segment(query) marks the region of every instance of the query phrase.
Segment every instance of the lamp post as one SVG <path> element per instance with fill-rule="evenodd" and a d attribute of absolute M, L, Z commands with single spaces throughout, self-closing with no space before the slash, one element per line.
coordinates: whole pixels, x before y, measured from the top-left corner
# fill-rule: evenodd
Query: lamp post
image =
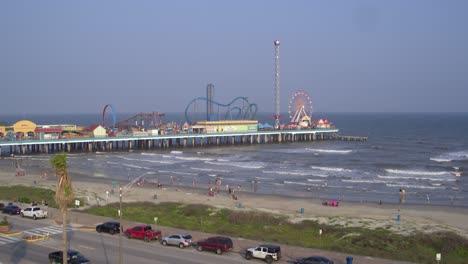
<path fill-rule="evenodd" d="M 122 234 L 123 230 L 122 219 L 122 188 L 119 184 L 119 204 L 120 202 L 119 211 L 119 219 L 120 224 L 119 241 L 119 264 L 122 264 L 123 259 L 122 254 Z"/>
<path fill-rule="evenodd" d="M 144 176 L 147 174 L 154 174 L 157 172 L 147 172 L 139 176 L 123 187 L 119 185 L 119 217 L 120 224 L 119 241 L 119 264 L 122 264 L 123 262 L 122 242 L 123 225 L 122 224 L 122 198 L 124 193 L 129 189 L 139 180 Z"/>

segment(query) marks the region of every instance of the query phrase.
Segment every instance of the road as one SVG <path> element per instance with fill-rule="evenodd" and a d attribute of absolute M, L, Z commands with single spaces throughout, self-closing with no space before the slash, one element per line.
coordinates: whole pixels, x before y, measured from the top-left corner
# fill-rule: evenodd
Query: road
<path fill-rule="evenodd" d="M 33 221 L 35 220 L 13 216 L 8 218 L 13 227 L 14 231 L 23 231 L 23 233 L 14 236 L 6 237 L 4 236 L 0 237 L 0 264 L 25 264 L 48 263 L 48 253 L 57 250 L 61 250 L 62 235 L 60 227 L 51 221 L 46 219 Z M 158 242 L 146 243 L 143 241 L 133 239 L 129 240 L 123 236 L 122 240 L 123 256 L 123 263 L 154 263 L 158 264 L 171 263 L 187 263 L 191 264 L 212 263 L 218 263 L 231 264 L 244 263 L 247 261 L 238 253 L 226 253 L 222 255 L 217 255 L 211 252 L 199 252 L 193 248 L 180 249 L 177 247 L 164 247 Z M 80 251 L 84 255 L 94 263 L 99 263 L 112 264 L 119 263 L 119 236 L 102 233 L 98 233 L 92 230 L 82 230 L 72 229 L 68 233 L 70 248 Z M 26 234 L 37 233 L 47 233 L 48 231 L 50 235 L 48 240 L 36 242 L 26 242 L 20 239 Z"/>

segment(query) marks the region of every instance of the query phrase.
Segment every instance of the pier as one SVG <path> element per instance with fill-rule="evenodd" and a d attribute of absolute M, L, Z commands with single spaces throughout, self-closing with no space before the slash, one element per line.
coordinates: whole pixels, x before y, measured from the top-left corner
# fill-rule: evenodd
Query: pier
<path fill-rule="evenodd" d="M 289 142 L 301 142 L 321 140 L 356 140 L 360 137 L 353 137 L 337 136 L 338 129 L 310 129 L 306 130 L 276 130 L 249 132 L 227 133 L 209 133 L 193 134 L 189 133 L 162 135 L 129 136 L 107 137 L 98 137 L 66 138 L 47 140 L 32 140 L 0 141 L 0 153 L 4 155 L 22 155 L 36 153 L 77 152 L 94 152 L 98 151 L 102 152 L 143 150 L 213 146 L 267 144 Z"/>

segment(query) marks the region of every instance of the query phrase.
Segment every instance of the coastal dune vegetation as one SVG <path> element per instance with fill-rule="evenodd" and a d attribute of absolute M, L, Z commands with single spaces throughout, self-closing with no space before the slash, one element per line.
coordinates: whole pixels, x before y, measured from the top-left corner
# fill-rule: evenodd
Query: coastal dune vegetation
<path fill-rule="evenodd" d="M 293 221 L 289 216 L 249 209 L 230 209 L 217 207 L 204 204 L 189 204 L 174 202 L 134 202 L 122 204 L 123 220 L 150 224 L 154 224 L 154 216 L 158 216 L 158 225 L 243 238 L 310 248 L 318 248 L 345 253 L 421 263 L 434 263 L 434 257 L 437 253 L 441 253 L 444 259 L 444 263 L 468 263 L 468 239 L 451 231 L 426 233 L 422 232 L 416 232 L 405 235 L 383 227 L 374 229 L 362 227 L 346 226 L 333 221 L 326 223 L 311 220 Z M 20 200 L 25 203 L 44 200 L 49 201 L 49 207 L 58 208 L 54 200 L 55 191 L 49 189 L 19 185 L 0 186 L 0 199 L 6 201 Z M 118 219 L 119 202 L 100 206 L 94 206 L 79 210 L 85 213 Z M 77 198 L 84 204 L 84 199 Z M 322 237 L 318 234 L 322 229 Z"/>
<path fill-rule="evenodd" d="M 138 202 L 138 203 L 125 203 L 122 208 L 123 216 L 125 220 L 133 221 L 151 224 L 155 215 L 158 215 L 158 225 L 244 238 L 304 247 L 318 248 L 352 254 L 366 255 L 375 257 L 423 263 L 434 263 L 434 256 L 438 253 L 443 254 L 445 263 L 468 263 L 468 240 L 452 232 L 422 233 L 416 233 L 408 235 L 401 235 L 382 228 L 374 230 L 357 227 L 345 227 L 338 225 L 331 225 L 321 224 L 316 221 L 306 220 L 299 222 L 290 222 L 286 216 L 252 210 L 244 211 L 221 208 L 200 204 L 162 203 Z M 85 212 L 96 215 L 117 218 L 119 203 L 114 203 L 103 206 L 96 206 L 88 208 Z M 323 235 L 319 237 L 319 230 L 323 231 Z"/>

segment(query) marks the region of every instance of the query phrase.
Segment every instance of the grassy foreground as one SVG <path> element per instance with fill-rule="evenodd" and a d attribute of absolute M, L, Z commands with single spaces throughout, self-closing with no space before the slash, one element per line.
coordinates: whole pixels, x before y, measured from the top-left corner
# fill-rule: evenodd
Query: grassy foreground
<path fill-rule="evenodd" d="M 13 202 L 17 202 L 30 204 L 35 201 L 40 205 L 41 201 L 45 199 L 48 203 L 48 206 L 54 208 L 58 208 L 58 207 L 55 201 L 55 190 L 47 189 L 43 188 L 26 186 L 20 185 L 13 185 L 11 186 L 0 186 L 0 199 Z M 85 205 L 85 199 L 75 198 L 79 200 L 81 205 Z M 74 202 L 69 204 L 70 208 L 74 207 Z"/>
<path fill-rule="evenodd" d="M 430 234 L 416 234 L 408 236 L 398 235 L 383 229 L 371 230 L 363 228 L 352 228 L 329 225 L 321 225 L 314 221 L 304 221 L 300 223 L 290 223 L 286 217 L 277 215 L 252 211 L 246 211 L 222 209 L 204 205 L 187 205 L 175 203 L 134 203 L 123 205 L 123 218 L 132 221 L 153 224 L 154 217 L 158 217 L 158 224 L 165 226 L 245 238 L 306 247 L 319 248 L 353 254 L 365 255 L 397 260 L 402 260 L 420 263 L 435 263 L 435 253 L 441 253 L 443 257 L 443 263 L 468 263 L 468 240 L 456 234 L 450 232 Z M 34 200 L 39 202 L 44 199 L 48 201 L 49 206 L 57 208 L 54 198 L 55 190 L 33 187 L 16 185 L 14 186 L 0 186 L 0 199 L 10 201 L 20 200 L 25 203 L 29 203 Z M 118 218 L 118 210 L 119 204 L 111 204 L 106 206 L 94 207 L 86 210 L 87 213 L 114 218 Z M 320 228 L 324 232 L 320 238 L 319 234 Z M 83 205 L 84 200 L 80 199 Z"/>
<path fill-rule="evenodd" d="M 123 218 L 127 220 L 152 224 L 154 217 L 158 217 L 158 225 L 173 227 L 232 236 L 306 247 L 319 248 L 353 254 L 365 255 L 396 260 L 402 260 L 420 263 L 434 263 L 436 253 L 441 253 L 445 263 L 468 263 L 468 240 L 454 233 L 416 234 L 408 236 L 398 235 L 383 229 L 371 230 L 363 228 L 346 228 L 341 226 L 321 225 L 314 221 L 304 221 L 300 223 L 290 223 L 285 217 L 261 212 L 222 209 L 204 205 L 188 205 L 176 203 L 163 203 L 157 204 L 149 203 L 138 203 L 124 204 L 122 208 Z M 94 207 L 86 210 L 87 213 L 114 218 L 118 218 L 118 212 L 119 204 L 110 204 L 106 206 Z M 322 237 L 318 236 L 321 228 L 323 232 Z"/>

